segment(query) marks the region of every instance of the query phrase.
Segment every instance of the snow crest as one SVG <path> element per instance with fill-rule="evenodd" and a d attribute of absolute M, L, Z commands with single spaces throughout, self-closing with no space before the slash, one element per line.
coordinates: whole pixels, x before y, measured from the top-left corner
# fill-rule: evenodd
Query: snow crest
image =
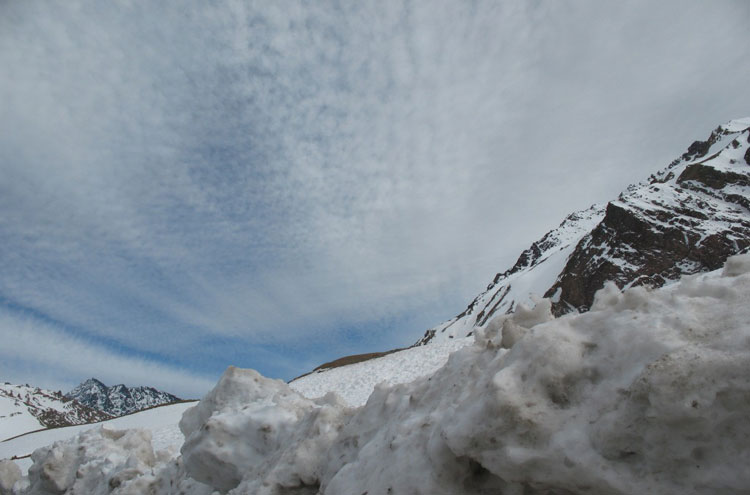
<path fill-rule="evenodd" d="M 549 301 L 495 319 L 475 335 L 475 344 L 454 352 L 442 369 L 413 383 L 377 386 L 364 407 L 349 408 L 332 393 L 316 401 L 305 398 L 280 381 L 267 379 L 252 370 L 228 369 L 215 388 L 194 408 L 186 412 L 180 426 L 186 437 L 181 458 L 160 464 L 147 446 L 147 434 L 88 432 L 71 441 L 36 451 L 27 487 L 17 481 L 16 493 L 80 493 L 68 487 L 80 483 L 87 493 L 131 493 L 135 486 L 158 493 L 298 494 L 425 493 L 441 495 L 498 493 L 513 494 L 575 493 L 608 494 L 657 493 L 665 494 L 746 493 L 750 482 L 750 423 L 750 326 L 750 254 L 731 258 L 723 270 L 684 278 L 678 283 L 656 290 L 637 287 L 621 291 L 611 284 L 599 292 L 591 312 L 551 319 Z M 83 471 L 82 456 L 95 464 Z M 58 484 L 42 482 L 44 472 Z"/>

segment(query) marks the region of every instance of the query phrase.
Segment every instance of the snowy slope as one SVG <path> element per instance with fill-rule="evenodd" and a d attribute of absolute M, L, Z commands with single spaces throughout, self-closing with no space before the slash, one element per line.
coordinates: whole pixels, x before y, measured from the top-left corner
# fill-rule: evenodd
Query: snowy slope
<path fill-rule="evenodd" d="M 0 443 L 0 459 L 9 459 L 14 456 L 23 457 L 32 453 L 35 449 L 46 446 L 58 441 L 69 439 L 82 432 L 93 429 L 104 428 L 112 430 L 138 428 L 149 430 L 152 436 L 153 449 L 158 450 L 171 449 L 176 453 L 184 440 L 183 436 L 179 430 L 178 423 L 184 411 L 195 405 L 195 402 L 185 402 L 158 407 L 94 424 L 88 424 L 43 430 L 18 437 Z M 17 463 L 25 470 L 31 465 L 31 459 L 23 459 Z"/>
<path fill-rule="evenodd" d="M 471 335 L 475 328 L 484 328 L 493 316 L 512 312 L 519 303 L 530 304 L 533 294 L 552 298 L 556 315 L 572 311 L 586 311 L 592 303 L 594 294 L 607 281 L 615 281 L 620 288 L 640 285 L 659 287 L 684 275 L 712 270 L 721 266 L 728 256 L 739 253 L 750 246 L 750 118 L 734 120 L 714 130 L 707 140 L 694 142 L 682 156 L 644 182 L 630 186 L 615 200 L 605 205 L 597 205 L 572 215 L 524 252 L 512 268 L 496 276 L 485 292 L 477 296 L 465 310 L 455 318 L 427 331 L 418 345 Z"/>
<path fill-rule="evenodd" d="M 120 416 L 148 408 L 180 401 L 178 397 L 171 394 L 148 387 L 141 386 L 137 387 L 130 387 L 120 384 L 108 387 L 94 377 L 85 381 L 66 394 L 66 396 L 95 409 L 105 412 L 113 416 Z"/>
<path fill-rule="evenodd" d="M 303 397 L 281 381 L 264 378 L 255 371 L 229 367 L 212 391 L 183 415 L 179 425 L 186 439 L 178 459 L 155 455 L 146 433 L 91 430 L 73 439 L 35 451 L 28 479 L 15 483 L 18 494 L 79 493 L 152 494 L 265 494 L 328 495 L 420 493 L 438 495 L 506 493 L 543 494 L 743 494 L 749 485 L 750 401 L 750 326 L 750 254 L 730 258 L 723 270 L 692 276 L 658 290 L 635 286 L 622 292 L 612 283 L 597 293 L 590 312 L 553 318 L 551 301 L 543 300 L 534 308 L 519 306 L 513 315 L 500 315 L 475 333 L 475 343 L 453 353 L 445 365 L 435 373 L 401 385 L 377 387 L 364 406 L 352 409 L 334 394 L 313 400 Z M 0 462 L 0 484 L 16 480 L 7 463 Z"/>
<path fill-rule="evenodd" d="M 378 358 L 358 363 L 311 373 L 293 381 L 288 385 L 294 390 L 305 397 L 312 399 L 322 397 L 330 392 L 335 392 L 349 406 L 357 407 L 365 404 L 376 385 L 381 383 L 392 385 L 410 382 L 418 378 L 431 374 L 444 365 L 451 353 L 473 342 L 472 338 L 466 338 L 437 343 L 431 346 L 413 347 Z"/>
<path fill-rule="evenodd" d="M 63 396 L 60 393 L 25 385 L 14 385 L 6 382 L 0 385 L 0 440 L 42 428 L 73 425 L 105 420 L 112 418 L 107 414 L 91 409 Z"/>
<path fill-rule="evenodd" d="M 513 311 L 517 304 L 532 304 L 534 296 L 541 296 L 554 284 L 578 242 L 596 226 L 604 218 L 604 205 L 595 205 L 587 209 L 570 215 L 555 229 L 549 232 L 525 251 L 521 255 L 515 265 L 504 273 L 498 273 L 486 291 L 477 296 L 469 305 L 466 310 L 454 318 L 426 332 L 419 344 L 430 342 L 443 342 L 450 339 L 470 336 L 475 326 L 483 328 L 494 315 L 505 314 Z"/>
<path fill-rule="evenodd" d="M 37 418 L 30 413 L 27 406 L 20 401 L 10 397 L 2 396 L 0 399 L 0 440 L 23 433 L 39 429 L 44 428 Z"/>

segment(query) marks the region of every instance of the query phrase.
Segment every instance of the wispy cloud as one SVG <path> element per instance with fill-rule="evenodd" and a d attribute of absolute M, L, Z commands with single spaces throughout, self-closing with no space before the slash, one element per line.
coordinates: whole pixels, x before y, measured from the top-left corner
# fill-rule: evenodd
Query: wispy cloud
<path fill-rule="evenodd" d="M 0 348 L 0 372 L 5 380 L 11 380 L 16 383 L 27 383 L 68 391 L 83 378 L 94 376 L 111 385 L 126 381 L 129 386 L 146 384 L 164 389 L 187 398 L 193 398 L 213 385 L 217 377 L 195 374 L 183 368 L 162 363 L 155 360 L 119 352 L 115 349 L 93 343 L 89 340 L 71 336 L 59 327 L 28 315 L 13 315 L 3 311 L 0 315 L 0 326 L 3 330 L 3 344 Z"/>
<path fill-rule="evenodd" d="M 0 9 L 0 193 L 0 294 L 5 307 L 34 313 L 56 323 L 60 335 L 153 358 L 201 374 L 223 367 L 228 349 L 271 374 L 290 376 L 296 363 L 328 358 L 319 354 L 357 349 L 370 332 L 379 332 L 382 347 L 413 341 L 423 329 L 454 313 L 523 247 L 571 211 L 611 197 L 629 183 L 648 175 L 718 123 L 750 112 L 750 67 L 743 61 L 750 36 L 745 24 L 750 8 L 744 1 L 701 2 L 512 2 L 252 2 L 155 4 L 74 1 L 51 5 L 7 1 Z M 0 326 L 0 338 L 21 331 Z M 36 319 L 21 328 L 31 335 Z"/>

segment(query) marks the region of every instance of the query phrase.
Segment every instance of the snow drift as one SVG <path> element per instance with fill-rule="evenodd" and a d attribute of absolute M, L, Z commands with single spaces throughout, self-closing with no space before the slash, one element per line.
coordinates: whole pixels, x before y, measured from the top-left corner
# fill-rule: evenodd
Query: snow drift
<path fill-rule="evenodd" d="M 750 483 L 750 345 L 750 254 L 730 258 L 723 271 L 688 277 L 669 287 L 651 291 L 640 286 L 622 292 L 610 284 L 597 293 L 591 312 L 551 319 L 549 300 L 498 318 L 475 335 L 475 344 L 454 352 L 445 366 L 432 375 L 407 384 L 377 387 L 364 406 L 350 409 L 333 394 L 314 400 L 304 398 L 281 381 L 267 379 L 253 371 L 229 368 L 214 389 L 194 408 L 186 412 L 180 426 L 186 437 L 181 458 L 161 462 L 149 450 L 146 435 L 124 432 L 120 438 L 103 438 L 111 433 L 96 431 L 36 452 L 29 480 L 15 483 L 15 493 L 74 493 L 77 482 L 90 493 L 174 493 L 291 494 L 522 494 L 746 493 Z M 47 472 L 73 474 L 56 477 L 56 486 L 40 481 Z M 136 442 L 143 448 L 124 449 L 123 442 Z M 116 461 L 103 462 L 112 451 Z"/>

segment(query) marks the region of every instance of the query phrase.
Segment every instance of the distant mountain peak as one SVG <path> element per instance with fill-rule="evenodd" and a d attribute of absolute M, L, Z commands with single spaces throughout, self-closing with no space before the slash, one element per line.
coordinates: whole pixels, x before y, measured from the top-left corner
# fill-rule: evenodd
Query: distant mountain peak
<path fill-rule="evenodd" d="M 555 314 L 589 310 L 595 292 L 607 281 L 613 281 L 621 288 L 638 285 L 659 287 L 684 275 L 713 270 L 721 266 L 728 257 L 750 248 L 750 117 L 733 120 L 714 129 L 705 141 L 694 141 L 680 157 L 642 182 L 630 186 L 613 201 L 571 214 L 556 228 L 546 234 L 522 253 L 512 268 L 497 274 L 484 292 L 480 294 L 456 317 L 426 332 L 416 345 L 470 335 L 475 328 L 482 328 L 495 316 L 513 312 L 518 304 L 532 304 L 532 294 L 551 298 Z"/>
<path fill-rule="evenodd" d="M 120 416 L 148 408 L 180 401 L 181 399 L 171 394 L 156 389 L 152 387 L 128 387 L 122 383 L 109 387 L 96 378 L 90 378 L 71 390 L 66 396 L 97 410 L 105 412 L 114 416 Z"/>
<path fill-rule="evenodd" d="M 94 385 L 103 387 L 107 387 L 102 382 L 97 379 L 93 377 L 84 381 L 81 385 Z"/>

